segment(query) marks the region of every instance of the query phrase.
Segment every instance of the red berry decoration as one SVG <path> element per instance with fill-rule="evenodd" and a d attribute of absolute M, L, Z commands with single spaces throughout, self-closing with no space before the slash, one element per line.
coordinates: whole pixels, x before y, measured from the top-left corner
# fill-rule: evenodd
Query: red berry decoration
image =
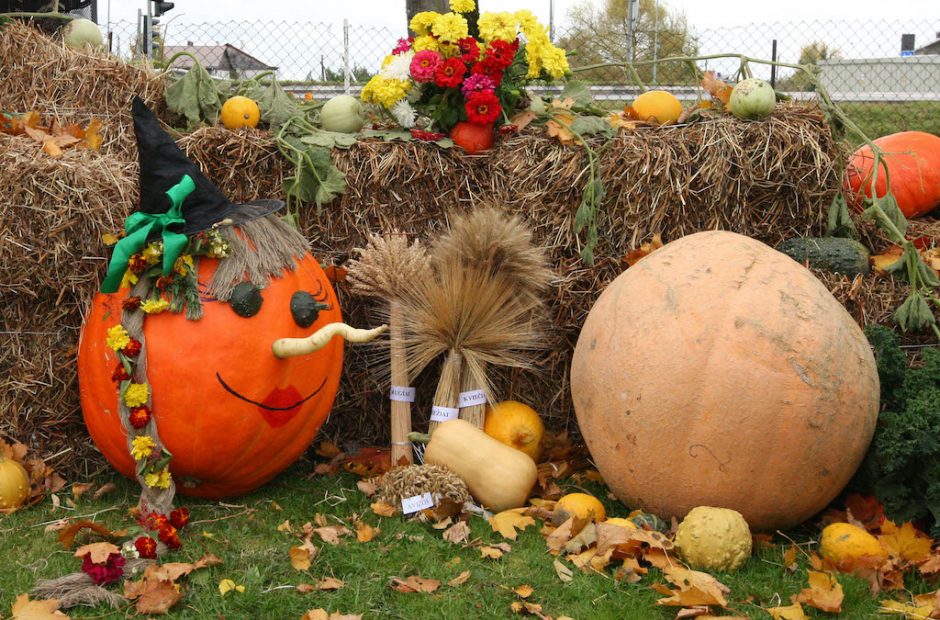
<path fill-rule="evenodd" d="M 145 427 L 149 422 L 151 418 L 150 408 L 145 405 L 142 406 L 136 407 L 130 410 L 129 419 L 130 423 L 135 429 L 139 430 Z"/>
<path fill-rule="evenodd" d="M 157 555 L 157 543 L 151 536 L 141 536 L 136 539 L 134 544 L 140 558 L 147 559 L 156 559 Z"/>

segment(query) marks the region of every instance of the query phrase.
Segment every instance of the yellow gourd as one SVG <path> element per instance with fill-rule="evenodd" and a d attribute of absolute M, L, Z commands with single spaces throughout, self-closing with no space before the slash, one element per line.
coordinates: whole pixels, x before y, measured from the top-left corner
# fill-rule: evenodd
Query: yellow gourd
<path fill-rule="evenodd" d="M 875 537 L 860 527 L 847 523 L 833 523 L 823 528 L 820 545 L 820 555 L 839 566 L 865 564 L 879 565 L 886 559 L 887 555 L 880 543 Z"/>
<path fill-rule="evenodd" d="M 257 103 L 253 100 L 247 97 L 241 96 L 236 96 L 228 99 L 223 105 L 220 112 L 220 119 L 223 125 L 229 129 L 238 129 L 244 127 L 249 127 L 253 128 L 258 125 L 260 118 L 260 109 Z"/>
<path fill-rule="evenodd" d="M 640 120 L 654 122 L 660 125 L 668 125 L 676 122 L 683 111 L 682 105 L 676 97 L 669 92 L 658 90 L 652 90 L 644 93 L 637 97 L 632 106 L 634 113 Z"/>
<path fill-rule="evenodd" d="M 560 523 L 563 522 L 572 516 L 582 520 L 589 520 L 597 522 L 605 521 L 606 517 L 606 512 L 604 506 L 597 498 L 585 493 L 571 493 L 560 498 L 556 504 L 555 509 L 555 521 Z"/>
<path fill-rule="evenodd" d="M 484 425 L 484 432 L 488 435 L 501 442 L 523 452 L 531 457 L 537 463 L 541 453 L 541 442 L 544 432 L 544 426 L 537 412 L 527 405 L 516 401 L 505 401 L 487 408 Z"/>
<path fill-rule="evenodd" d="M 425 450 L 425 463 L 447 467 L 466 483 L 472 496 L 485 507 L 493 511 L 500 511 L 523 506 L 536 481 L 537 471 L 534 461 L 525 454 L 494 439 L 475 426 L 463 420 L 455 419 L 440 424 L 433 433 Z"/>
<path fill-rule="evenodd" d="M 634 530 L 639 529 L 637 525 L 632 521 L 629 520 L 629 519 L 616 517 L 614 518 L 608 518 L 603 522 L 610 525 L 615 525 L 621 527 Z"/>
<path fill-rule="evenodd" d="M 21 506 L 29 496 L 30 488 L 29 477 L 24 467 L 19 463 L 11 459 L 7 459 L 0 455 L 0 510 L 8 510 L 15 509 Z"/>
<path fill-rule="evenodd" d="M 689 511 L 676 531 L 675 544 L 682 558 L 691 566 L 697 569 L 723 571 L 732 571 L 744 564 L 751 554 L 752 546 L 752 538 L 748 524 L 740 513 L 730 509 L 702 506 Z"/>

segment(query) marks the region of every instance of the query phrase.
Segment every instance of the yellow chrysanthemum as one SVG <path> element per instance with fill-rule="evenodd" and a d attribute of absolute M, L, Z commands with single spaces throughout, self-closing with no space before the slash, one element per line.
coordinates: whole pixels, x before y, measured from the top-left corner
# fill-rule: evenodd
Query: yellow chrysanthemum
<path fill-rule="evenodd" d="M 149 397 L 149 386 L 145 383 L 130 383 L 124 393 L 124 402 L 128 408 L 134 408 L 146 404 Z"/>
<path fill-rule="evenodd" d="M 120 284 L 119 288 L 128 288 L 134 285 L 138 282 L 139 277 L 128 269 L 125 273 Z"/>
<path fill-rule="evenodd" d="M 461 54 L 460 47 L 456 44 L 446 43 L 440 45 L 438 50 L 445 59 L 457 56 Z"/>
<path fill-rule="evenodd" d="M 169 301 L 163 298 L 158 299 L 148 299 L 140 304 L 140 309 L 147 314 L 156 314 L 165 311 L 169 306 Z"/>
<path fill-rule="evenodd" d="M 166 489 L 169 488 L 171 477 L 168 468 L 165 468 L 157 472 L 146 474 L 144 483 L 149 487 Z"/>
<path fill-rule="evenodd" d="M 498 13 L 483 13 L 478 22 L 479 30 L 481 38 L 486 41 L 499 40 L 510 42 L 516 40 L 518 23 L 513 13 L 503 12 Z"/>
<path fill-rule="evenodd" d="M 377 103 L 387 108 L 391 107 L 400 100 L 404 99 L 411 86 L 409 81 L 385 78 L 380 75 L 372 77 L 362 90 L 361 97 L 363 101 Z"/>
<path fill-rule="evenodd" d="M 443 42 L 455 42 L 461 39 L 468 37 L 468 24 L 466 19 L 462 16 L 452 12 L 441 15 L 437 18 L 432 26 L 432 33 L 438 37 Z"/>
<path fill-rule="evenodd" d="M 413 49 L 417 52 L 427 50 L 438 51 L 439 47 L 439 44 L 436 38 L 430 35 L 417 36 L 412 45 Z"/>
<path fill-rule="evenodd" d="M 152 454 L 153 450 L 156 446 L 155 440 L 150 435 L 141 435 L 134 438 L 132 442 L 131 454 L 134 459 L 138 461 L 148 458 Z"/>
<path fill-rule="evenodd" d="M 383 60 L 382 65 L 381 65 L 383 69 L 388 66 L 391 62 L 395 60 L 396 56 L 391 54 L 386 56 Z"/>
<path fill-rule="evenodd" d="M 449 5 L 452 11 L 459 13 L 468 13 L 474 10 L 476 6 L 474 0 L 450 0 Z"/>
<path fill-rule="evenodd" d="M 183 277 L 189 272 L 194 270 L 194 261 L 192 256 L 188 254 L 183 254 L 177 258 L 174 264 L 174 271 Z"/>
<path fill-rule="evenodd" d="M 107 342 L 108 347 L 115 351 L 120 351 L 131 341 L 128 333 L 122 325 L 118 324 L 108 329 L 106 342 Z"/>
<path fill-rule="evenodd" d="M 410 20 L 409 27 L 417 35 L 422 36 L 428 34 L 435 21 L 440 15 L 439 13 L 427 11 L 418 13 Z"/>
<path fill-rule="evenodd" d="M 553 78 L 558 79 L 562 77 L 571 70 L 564 50 L 553 45 L 551 45 L 542 52 L 541 59 L 544 70 Z"/>
<path fill-rule="evenodd" d="M 514 16 L 519 25 L 520 30 L 527 35 L 529 31 L 534 29 L 534 27 L 540 25 L 535 15 L 530 10 L 520 10 L 515 12 Z"/>
<path fill-rule="evenodd" d="M 143 250 L 142 255 L 150 266 L 154 265 L 158 263 L 163 253 L 163 242 L 152 242 Z"/>

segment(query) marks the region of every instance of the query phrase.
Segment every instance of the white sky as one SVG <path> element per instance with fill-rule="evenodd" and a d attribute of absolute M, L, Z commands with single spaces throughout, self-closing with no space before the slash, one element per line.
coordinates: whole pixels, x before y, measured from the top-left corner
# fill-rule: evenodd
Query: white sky
<path fill-rule="evenodd" d="M 887 20 L 932 19 L 940 31 L 940 3 L 936 0 L 896 0 L 892 2 L 881 0 L 792 0 L 774 3 L 758 0 L 667 0 L 666 5 L 673 10 L 684 12 L 693 27 L 706 29 L 757 22 L 765 22 L 842 19 Z M 176 0 L 174 9 L 165 17 L 190 22 L 264 19 L 279 20 L 337 22 L 345 17 L 358 24 L 404 28 L 404 0 L 352 0 L 345 2 L 317 0 L 267 0 L 251 2 L 221 2 L 217 0 Z M 135 20 L 137 8 L 146 9 L 145 0 L 99 0 L 99 17 L 105 22 L 110 7 L 111 20 Z M 482 0 L 483 11 L 530 9 L 547 23 L 549 12 L 549 0 Z M 568 11 L 576 4 L 577 0 L 555 0 L 556 21 L 563 21 Z"/>

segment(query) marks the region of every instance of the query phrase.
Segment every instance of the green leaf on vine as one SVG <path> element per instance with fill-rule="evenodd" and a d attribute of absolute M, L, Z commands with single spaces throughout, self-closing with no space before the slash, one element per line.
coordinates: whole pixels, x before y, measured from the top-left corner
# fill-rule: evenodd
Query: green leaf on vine
<path fill-rule="evenodd" d="M 905 301 L 894 313 L 894 319 L 904 332 L 915 331 L 925 328 L 936 322 L 936 320 L 924 296 L 920 292 L 914 291 L 908 297 Z"/>
<path fill-rule="evenodd" d="M 829 208 L 826 235 L 832 237 L 849 238 L 859 240 L 858 232 L 852 219 L 843 193 L 839 191 L 834 198 Z"/>

